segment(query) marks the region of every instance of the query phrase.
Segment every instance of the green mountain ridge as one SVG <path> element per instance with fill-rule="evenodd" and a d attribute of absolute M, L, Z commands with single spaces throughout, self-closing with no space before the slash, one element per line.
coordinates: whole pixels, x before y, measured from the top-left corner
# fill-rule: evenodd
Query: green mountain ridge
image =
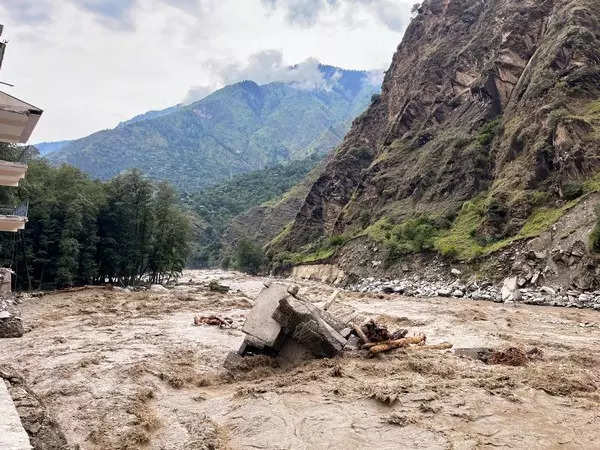
<path fill-rule="evenodd" d="M 84 138 L 72 141 L 46 157 L 55 164 L 66 163 L 81 169 L 95 178 L 108 179 L 135 167 L 151 178 L 169 181 L 182 192 L 195 192 L 205 187 L 221 183 L 236 175 L 306 158 L 312 154 L 325 154 L 337 145 L 351 125 L 351 120 L 369 105 L 372 97 L 380 89 L 369 82 L 369 73 L 360 71 L 348 71 L 328 66 L 320 66 L 324 79 L 332 81 L 325 89 L 301 89 L 293 84 L 278 82 L 260 85 L 252 81 L 244 81 L 225 87 L 190 105 L 172 107 L 162 111 L 152 111 L 122 123 L 113 129 L 100 131 Z"/>

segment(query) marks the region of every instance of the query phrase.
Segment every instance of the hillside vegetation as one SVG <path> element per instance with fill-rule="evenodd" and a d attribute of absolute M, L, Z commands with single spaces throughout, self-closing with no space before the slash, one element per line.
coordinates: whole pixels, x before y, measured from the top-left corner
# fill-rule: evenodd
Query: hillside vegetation
<path fill-rule="evenodd" d="M 166 183 L 154 183 L 135 171 L 121 175 L 107 182 L 94 181 L 80 170 L 65 165 L 55 169 L 43 160 L 30 160 L 26 177 L 17 188 L 0 187 L 0 199 L 3 204 L 14 205 L 29 201 L 29 220 L 24 231 L 0 234 L 0 265 L 15 270 L 17 287 L 21 289 L 51 289 L 76 285 L 108 282 L 125 285 L 136 284 L 140 282 L 162 282 L 173 278 L 184 268 L 189 251 L 190 223 L 188 216 L 179 206 L 175 190 Z M 18 152 L 3 144 L 0 148 L 0 159 L 11 161 Z"/>
<path fill-rule="evenodd" d="M 285 165 L 279 165 L 266 169 L 236 176 L 228 182 L 202 190 L 195 194 L 185 197 L 184 202 L 196 215 L 193 251 L 190 261 L 191 266 L 204 267 L 217 265 L 223 257 L 222 251 L 224 247 L 230 247 L 230 239 L 223 240 L 224 234 L 235 217 L 261 204 L 268 208 L 268 201 L 280 200 L 281 196 L 302 180 L 323 158 L 318 155 L 314 155 L 308 158 Z M 250 237 L 255 231 L 249 222 L 242 237 Z"/>
<path fill-rule="evenodd" d="M 339 143 L 350 126 L 351 120 L 368 106 L 374 93 L 379 92 L 379 86 L 374 86 L 366 72 L 349 71 L 321 65 L 321 72 L 331 86 L 321 89 L 301 89 L 292 84 L 276 82 L 264 85 L 246 81 L 228 86 L 195 103 L 142 114 L 110 130 L 101 131 L 84 138 L 69 142 L 47 157 L 54 163 L 67 163 L 81 169 L 93 178 L 110 179 L 125 170 L 136 168 L 153 179 L 169 181 L 182 192 L 193 193 L 203 188 L 223 182 L 238 174 L 259 170 L 290 161 L 303 159 L 313 154 L 325 154 Z"/>

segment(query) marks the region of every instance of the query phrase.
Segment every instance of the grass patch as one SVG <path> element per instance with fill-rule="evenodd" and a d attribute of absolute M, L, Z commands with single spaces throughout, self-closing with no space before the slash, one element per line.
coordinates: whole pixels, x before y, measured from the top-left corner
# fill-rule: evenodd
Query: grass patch
<path fill-rule="evenodd" d="M 270 247 L 275 247 L 279 245 L 290 233 L 292 229 L 293 225 L 293 221 L 287 224 L 276 237 L 272 239 L 268 245 Z"/>
<path fill-rule="evenodd" d="M 486 208 L 486 195 L 481 195 L 470 201 L 464 203 L 458 216 L 454 222 L 451 228 L 437 239 L 434 244 L 435 249 L 444 256 L 454 257 L 461 260 L 467 260 L 475 258 L 483 253 L 484 249 L 474 238 L 476 232 L 481 225 L 484 219 Z"/>
<path fill-rule="evenodd" d="M 283 252 L 277 255 L 278 263 L 280 267 L 286 267 L 295 265 L 313 263 L 325 260 L 334 255 L 338 248 L 342 248 L 349 239 L 349 235 L 336 235 L 326 239 L 318 246 L 311 245 L 304 248 L 299 252 L 294 253 L 290 252 Z"/>
<path fill-rule="evenodd" d="M 295 259 L 295 262 L 299 264 L 316 262 L 330 258 L 335 253 L 335 248 L 321 248 L 309 254 L 301 255 L 303 254 L 298 254 Z"/>
<path fill-rule="evenodd" d="M 547 230 L 563 216 L 566 212 L 577 204 L 582 198 L 578 198 L 566 203 L 562 206 L 557 208 L 541 207 L 534 210 L 517 235 L 486 245 L 481 245 L 476 239 L 477 231 L 484 221 L 487 207 L 487 199 L 483 194 L 473 200 L 465 203 L 452 227 L 435 241 L 435 249 L 443 255 L 453 257 L 463 261 L 468 261 L 480 256 L 488 255 L 502 249 L 516 241 L 535 237 Z"/>

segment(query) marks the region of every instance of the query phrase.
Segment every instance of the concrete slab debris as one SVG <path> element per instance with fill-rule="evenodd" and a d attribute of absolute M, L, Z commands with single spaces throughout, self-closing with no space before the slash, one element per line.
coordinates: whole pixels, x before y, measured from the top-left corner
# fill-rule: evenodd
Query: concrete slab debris
<path fill-rule="evenodd" d="M 265 346 L 270 348 L 277 349 L 280 343 L 279 341 L 282 327 L 272 316 L 275 311 L 279 306 L 280 300 L 289 296 L 288 291 L 288 286 L 276 283 L 272 283 L 260 292 L 253 307 L 248 314 L 242 330 L 247 335 L 252 347 L 264 348 Z"/>
<path fill-rule="evenodd" d="M 23 426 L 11 397 L 8 392 L 7 387 L 3 379 L 0 377 L 0 448 L 4 450 L 28 450 L 32 448 L 29 438 Z"/>
<path fill-rule="evenodd" d="M 279 306 L 273 314 L 273 318 L 283 327 L 286 334 L 309 349 L 315 357 L 331 357 L 342 351 L 347 342 L 345 338 L 324 320 L 320 315 L 320 311 L 313 305 L 290 296 L 279 300 Z"/>

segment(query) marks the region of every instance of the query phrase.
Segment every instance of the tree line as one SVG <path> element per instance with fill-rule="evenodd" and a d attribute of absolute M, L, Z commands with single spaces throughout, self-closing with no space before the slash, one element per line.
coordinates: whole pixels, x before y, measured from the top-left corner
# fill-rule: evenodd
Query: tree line
<path fill-rule="evenodd" d="M 145 282 L 156 283 L 167 282 L 180 274 L 185 266 L 189 251 L 190 223 L 188 215 L 179 205 L 177 192 L 166 182 L 157 183 L 144 177 L 139 171 L 134 170 L 118 176 L 107 182 L 93 180 L 83 172 L 70 166 L 53 167 L 44 160 L 34 159 L 29 161 L 28 174 L 18 188 L 1 187 L 0 203 L 15 205 L 24 201 L 29 201 L 29 220 L 24 230 L 17 233 L 0 232 L 0 266 L 12 268 L 16 273 L 16 284 L 19 289 L 52 289 L 87 284 L 106 283 L 129 285 Z M 4 145 L 0 148 L 0 159 L 13 160 L 17 148 Z"/>

